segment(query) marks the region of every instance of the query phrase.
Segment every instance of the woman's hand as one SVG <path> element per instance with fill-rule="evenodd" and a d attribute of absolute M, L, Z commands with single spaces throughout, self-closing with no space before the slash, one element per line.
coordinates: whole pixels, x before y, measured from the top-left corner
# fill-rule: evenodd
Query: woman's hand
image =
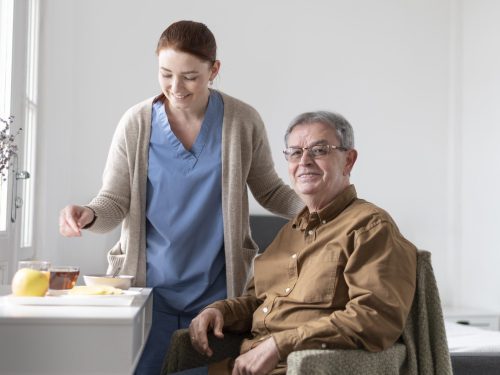
<path fill-rule="evenodd" d="M 76 205 L 69 205 L 60 211 L 59 220 L 59 228 L 60 234 L 66 237 L 77 237 L 81 236 L 81 229 L 90 223 L 91 223 L 94 218 L 94 212 L 90 208 Z"/>

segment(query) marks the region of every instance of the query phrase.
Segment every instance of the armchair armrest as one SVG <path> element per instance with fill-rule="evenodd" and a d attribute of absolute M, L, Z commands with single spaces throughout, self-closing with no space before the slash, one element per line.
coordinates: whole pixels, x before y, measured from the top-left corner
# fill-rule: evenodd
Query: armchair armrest
<path fill-rule="evenodd" d="M 363 350 L 303 350 L 290 353 L 287 359 L 287 375 L 314 374 L 340 374 L 347 375 L 370 374 L 381 375 L 400 374 L 400 371 L 404 364 L 406 357 L 406 346 L 400 343 L 396 343 L 392 347 L 381 352 L 374 353 Z"/>
<path fill-rule="evenodd" d="M 208 336 L 209 345 L 214 353 L 211 357 L 204 356 L 195 350 L 191 343 L 188 329 L 181 329 L 174 332 L 171 339 L 170 348 L 163 364 L 161 373 L 162 375 L 198 367 L 207 366 L 208 364 L 221 361 L 229 357 L 236 358 L 239 354 L 240 346 L 243 339 L 250 336 L 249 335 L 224 332 L 224 339 L 217 339 L 211 332 Z"/>

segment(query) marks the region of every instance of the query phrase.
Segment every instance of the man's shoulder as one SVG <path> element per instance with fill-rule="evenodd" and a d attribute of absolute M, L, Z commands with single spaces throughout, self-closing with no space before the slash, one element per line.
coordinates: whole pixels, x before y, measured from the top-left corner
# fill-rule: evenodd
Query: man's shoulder
<path fill-rule="evenodd" d="M 390 214 L 384 209 L 368 201 L 363 199 L 357 198 L 345 211 L 344 213 L 352 222 L 357 224 L 358 229 L 368 229 L 376 225 L 383 223 L 389 223 L 395 225 L 394 221 Z"/>
<path fill-rule="evenodd" d="M 361 213 L 364 213 L 368 215 L 389 215 L 387 211 L 379 206 L 371 202 L 361 198 L 356 198 L 353 203 L 350 207 L 357 211 Z"/>

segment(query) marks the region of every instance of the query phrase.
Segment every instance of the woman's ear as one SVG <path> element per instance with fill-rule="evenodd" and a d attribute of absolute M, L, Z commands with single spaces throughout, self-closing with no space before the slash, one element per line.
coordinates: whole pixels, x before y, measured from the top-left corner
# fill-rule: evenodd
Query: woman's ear
<path fill-rule="evenodd" d="M 210 69 L 211 70 L 210 79 L 208 80 L 212 81 L 215 79 L 218 74 L 221 65 L 220 60 L 216 60 L 213 64 Z"/>

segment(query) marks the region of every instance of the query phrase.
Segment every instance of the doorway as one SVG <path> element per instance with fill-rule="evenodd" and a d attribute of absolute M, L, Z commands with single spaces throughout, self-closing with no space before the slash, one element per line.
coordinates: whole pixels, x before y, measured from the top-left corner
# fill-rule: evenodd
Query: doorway
<path fill-rule="evenodd" d="M 5 121 L 0 124 L 0 130 L 9 137 L 9 142 L 4 142 L 0 151 L 5 155 L 8 147 L 12 146 L 9 159 L 5 169 L 0 181 L 0 284 L 9 284 L 19 260 L 35 257 L 33 240 L 35 159 L 36 146 L 37 102 L 37 76 L 39 13 L 39 0 L 0 0 L 0 117 Z"/>

